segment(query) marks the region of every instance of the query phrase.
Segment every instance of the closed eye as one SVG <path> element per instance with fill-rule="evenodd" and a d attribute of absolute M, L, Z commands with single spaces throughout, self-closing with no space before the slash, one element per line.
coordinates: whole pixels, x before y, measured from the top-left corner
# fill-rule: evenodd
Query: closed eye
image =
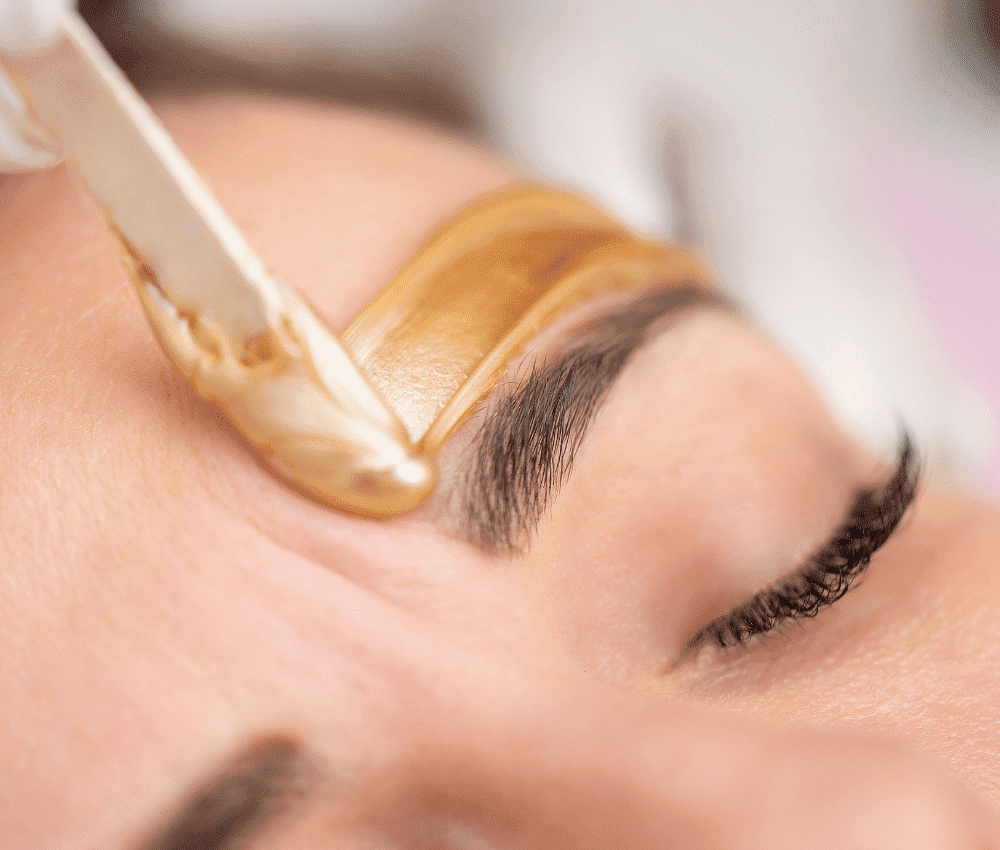
<path fill-rule="evenodd" d="M 711 643 L 722 648 L 748 645 L 753 638 L 767 634 L 784 624 L 811 618 L 843 597 L 866 571 L 873 555 L 893 534 L 916 495 L 920 471 L 909 435 L 903 432 L 896 471 L 882 485 L 860 491 L 855 497 L 846 519 L 826 542 L 799 569 L 701 628 L 685 646 L 685 654 Z"/>

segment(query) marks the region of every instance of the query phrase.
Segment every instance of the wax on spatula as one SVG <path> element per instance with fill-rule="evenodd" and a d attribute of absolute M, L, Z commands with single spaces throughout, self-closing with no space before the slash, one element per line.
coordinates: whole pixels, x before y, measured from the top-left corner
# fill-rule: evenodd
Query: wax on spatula
<path fill-rule="evenodd" d="M 403 425 L 367 381 L 332 331 L 296 291 L 269 272 L 211 194 L 142 98 L 134 90 L 83 21 L 75 14 L 68 14 L 59 40 L 43 53 L 8 59 L 3 65 L 30 109 L 32 120 L 53 137 L 103 209 L 152 326 L 165 352 L 202 397 L 218 405 L 278 474 L 306 494 L 338 510 L 373 518 L 388 518 L 413 509 L 427 498 L 436 484 L 435 464 L 415 448 Z"/>

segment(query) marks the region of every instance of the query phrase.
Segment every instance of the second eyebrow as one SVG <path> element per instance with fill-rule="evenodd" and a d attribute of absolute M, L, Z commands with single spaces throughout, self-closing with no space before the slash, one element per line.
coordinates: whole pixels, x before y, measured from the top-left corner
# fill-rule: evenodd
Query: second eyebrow
<path fill-rule="evenodd" d="M 253 742 L 235 756 L 205 784 L 196 790 L 180 811 L 155 839 L 143 845 L 143 850 L 243 850 L 272 825 L 308 798 L 316 779 L 316 773 L 299 743 L 289 738 L 276 736 Z"/>
<path fill-rule="evenodd" d="M 527 377 L 497 399 L 472 442 L 465 473 L 459 487 L 459 533 L 488 552 L 517 552 L 521 547 L 569 473 L 589 425 L 631 357 L 654 336 L 654 326 L 662 319 L 695 309 L 719 309 L 736 312 L 736 306 L 720 293 L 692 283 L 650 292 L 579 327 L 572 342 L 534 368 Z"/>

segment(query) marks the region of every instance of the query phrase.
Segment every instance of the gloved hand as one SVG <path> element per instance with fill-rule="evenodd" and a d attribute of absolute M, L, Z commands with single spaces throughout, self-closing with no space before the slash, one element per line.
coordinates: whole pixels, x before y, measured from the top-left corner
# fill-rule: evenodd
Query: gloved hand
<path fill-rule="evenodd" d="M 0 172 L 28 171 L 50 167 L 58 163 L 61 158 L 44 134 L 27 119 L 25 106 L 13 85 L 0 68 Z M 0 63 L 8 56 L 42 51 L 57 38 L 61 20 L 72 5 L 72 0 L 0 0 Z"/>

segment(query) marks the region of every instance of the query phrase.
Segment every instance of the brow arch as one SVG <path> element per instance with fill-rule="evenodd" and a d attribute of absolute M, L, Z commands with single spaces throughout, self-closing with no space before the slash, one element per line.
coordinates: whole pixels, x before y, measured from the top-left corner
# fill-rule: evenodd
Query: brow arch
<path fill-rule="evenodd" d="M 733 302 L 719 292 L 693 282 L 654 289 L 575 328 L 570 341 L 532 366 L 530 373 L 507 388 L 500 388 L 466 451 L 463 471 L 453 502 L 456 534 L 490 553 L 516 553 L 522 551 L 535 526 L 569 474 L 591 422 L 629 361 L 651 339 L 686 313 L 709 309 L 739 312 Z"/>

